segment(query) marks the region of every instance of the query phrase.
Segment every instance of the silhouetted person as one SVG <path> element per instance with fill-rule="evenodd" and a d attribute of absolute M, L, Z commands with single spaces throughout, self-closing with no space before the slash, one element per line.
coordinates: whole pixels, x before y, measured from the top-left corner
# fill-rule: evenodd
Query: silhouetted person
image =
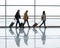
<path fill-rule="evenodd" d="M 25 13 L 24 14 L 24 18 L 23 16 L 24 22 L 24 24 L 27 22 L 29 28 L 30 28 L 28 20 L 28 13 L 27 15 L 28 11 L 27 9 Z"/>
<path fill-rule="evenodd" d="M 44 10 L 43 13 L 41 17 L 42 22 L 43 21 L 39 27 L 41 27 L 42 24 L 44 24 L 45 29 L 46 27 L 46 23 L 45 25 L 46 19 L 46 15 Z"/>
<path fill-rule="evenodd" d="M 15 17 L 16 21 L 17 19 L 16 25 L 16 29 L 17 27 L 18 22 L 19 24 L 20 25 L 19 19 L 22 18 L 20 16 L 20 12 L 19 14 L 20 10 L 17 10 Z"/>

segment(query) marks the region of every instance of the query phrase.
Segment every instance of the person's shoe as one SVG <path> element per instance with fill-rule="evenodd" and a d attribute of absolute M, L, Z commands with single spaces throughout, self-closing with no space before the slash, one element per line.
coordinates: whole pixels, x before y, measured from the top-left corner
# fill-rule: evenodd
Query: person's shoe
<path fill-rule="evenodd" d="M 41 26 L 42 25 L 38 26 L 41 27 Z"/>
<path fill-rule="evenodd" d="M 29 27 L 30 29 L 30 26 Z"/>
<path fill-rule="evenodd" d="M 46 25 L 45 28 L 47 28 Z"/>

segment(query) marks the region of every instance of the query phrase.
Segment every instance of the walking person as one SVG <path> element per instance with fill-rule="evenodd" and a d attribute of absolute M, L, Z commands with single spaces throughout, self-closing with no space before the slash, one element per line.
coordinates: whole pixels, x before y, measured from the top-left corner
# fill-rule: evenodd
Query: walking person
<path fill-rule="evenodd" d="M 20 10 L 17 10 L 15 17 L 16 21 L 17 19 L 16 25 L 16 29 L 17 27 L 18 22 L 20 26 L 19 18 L 20 19 L 21 19 L 20 12 Z"/>
<path fill-rule="evenodd" d="M 46 28 L 46 15 L 44 10 L 43 13 L 41 17 L 42 22 L 40 26 L 39 26 L 40 28 L 43 23 L 45 28 Z"/>
<path fill-rule="evenodd" d="M 24 24 L 27 22 L 29 28 L 30 28 L 28 20 L 28 13 L 27 15 L 28 11 L 27 9 L 25 13 L 24 14 L 24 18 L 23 16 L 24 22 Z"/>

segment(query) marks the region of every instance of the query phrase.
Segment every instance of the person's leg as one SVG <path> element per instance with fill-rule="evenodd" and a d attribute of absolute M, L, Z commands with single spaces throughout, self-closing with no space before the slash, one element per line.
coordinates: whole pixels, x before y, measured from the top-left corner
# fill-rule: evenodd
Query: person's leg
<path fill-rule="evenodd" d="M 43 21 L 44 25 L 45 28 L 45 21 Z"/>
<path fill-rule="evenodd" d="M 24 25 L 26 22 L 26 20 L 24 20 Z"/>
<path fill-rule="evenodd" d="M 19 27 L 20 25 L 20 21 L 18 19 Z"/>
<path fill-rule="evenodd" d="M 41 27 L 41 26 L 44 22 L 43 21 L 39 27 Z"/>
<path fill-rule="evenodd" d="M 30 28 L 28 20 L 27 21 L 28 27 Z"/>
<path fill-rule="evenodd" d="M 16 23 L 16 29 L 17 27 L 18 20 Z"/>
<path fill-rule="evenodd" d="M 43 21 L 44 23 L 44 27 L 46 27 L 45 21 Z"/>
<path fill-rule="evenodd" d="M 17 27 L 17 23 L 18 25 L 19 21 L 18 19 L 16 23 L 16 29 Z"/>
<path fill-rule="evenodd" d="M 20 28 L 20 21 L 18 19 L 19 26 Z"/>

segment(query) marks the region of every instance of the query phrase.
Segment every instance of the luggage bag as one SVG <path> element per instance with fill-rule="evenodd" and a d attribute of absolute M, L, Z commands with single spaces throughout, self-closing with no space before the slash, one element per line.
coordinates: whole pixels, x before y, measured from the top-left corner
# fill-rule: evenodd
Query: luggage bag
<path fill-rule="evenodd" d="M 14 22 L 10 22 L 12 23 L 8 26 L 11 28 L 14 24 Z"/>
<path fill-rule="evenodd" d="M 39 24 L 36 23 L 34 24 L 33 24 L 32 28 L 33 26 L 33 28 L 37 26 Z"/>

